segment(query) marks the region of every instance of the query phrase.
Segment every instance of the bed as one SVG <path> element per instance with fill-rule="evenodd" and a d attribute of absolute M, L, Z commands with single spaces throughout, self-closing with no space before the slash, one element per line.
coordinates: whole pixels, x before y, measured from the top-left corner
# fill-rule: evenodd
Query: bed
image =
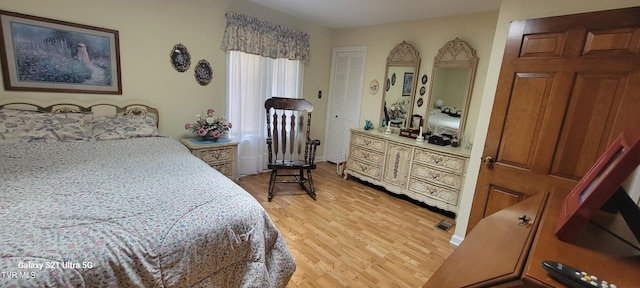
<path fill-rule="evenodd" d="M 427 130 L 428 131 L 435 135 L 448 134 L 457 137 L 459 129 L 460 121 L 460 117 L 451 116 L 445 113 L 443 113 L 438 109 L 434 109 L 432 108 L 428 117 Z"/>
<path fill-rule="evenodd" d="M 176 140 L 158 135 L 157 128 L 158 119 L 157 110 L 143 105 L 126 106 L 96 105 L 87 108 L 74 105 L 37 107 L 35 112 L 6 109 L 16 105 L 0 105 L 0 217 L 3 223 L 0 233 L 0 287 L 285 287 L 295 269 L 296 264 L 282 236 L 262 207 L 249 193 L 193 155 Z M 102 108 L 111 112 L 98 116 Z"/>

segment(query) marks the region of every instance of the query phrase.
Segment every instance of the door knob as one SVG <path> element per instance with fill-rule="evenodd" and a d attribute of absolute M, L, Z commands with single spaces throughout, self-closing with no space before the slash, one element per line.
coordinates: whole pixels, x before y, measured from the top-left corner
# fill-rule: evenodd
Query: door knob
<path fill-rule="evenodd" d="M 491 156 L 487 156 L 482 159 L 482 161 L 483 163 L 488 166 L 492 166 L 495 161 Z"/>

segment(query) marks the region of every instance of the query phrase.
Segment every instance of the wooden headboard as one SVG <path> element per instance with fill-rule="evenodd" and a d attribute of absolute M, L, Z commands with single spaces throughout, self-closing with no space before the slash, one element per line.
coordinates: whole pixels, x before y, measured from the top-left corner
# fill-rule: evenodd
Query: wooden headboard
<path fill-rule="evenodd" d="M 156 122 L 156 128 L 159 124 L 159 113 L 157 109 L 143 104 L 132 104 L 123 106 L 119 106 L 112 104 L 97 104 L 85 107 L 80 105 L 67 103 L 50 105 L 45 107 L 30 103 L 16 102 L 10 103 L 0 104 L 0 108 L 45 112 L 56 113 L 92 113 L 96 116 L 105 116 L 128 115 L 154 115 Z"/>

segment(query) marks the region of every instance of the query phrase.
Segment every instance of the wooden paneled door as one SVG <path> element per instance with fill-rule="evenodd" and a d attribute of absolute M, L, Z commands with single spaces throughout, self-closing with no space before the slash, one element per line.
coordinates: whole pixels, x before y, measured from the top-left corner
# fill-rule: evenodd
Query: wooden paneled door
<path fill-rule="evenodd" d="M 611 142 L 628 126 L 640 127 L 640 7 L 511 22 L 483 155 L 484 164 L 480 169 L 467 232 L 471 230 L 482 218 L 540 192 L 551 191 L 557 186 L 572 188 Z"/>

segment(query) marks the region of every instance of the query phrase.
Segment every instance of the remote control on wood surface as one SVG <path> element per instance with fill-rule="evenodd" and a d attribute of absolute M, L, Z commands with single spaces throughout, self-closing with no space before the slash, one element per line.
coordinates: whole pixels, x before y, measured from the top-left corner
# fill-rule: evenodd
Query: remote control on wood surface
<path fill-rule="evenodd" d="M 551 277 L 568 286 L 574 288 L 591 288 L 595 287 L 612 288 L 618 288 L 615 284 L 611 283 L 591 274 L 573 267 L 565 265 L 561 263 L 552 261 L 543 261 L 541 264 L 544 269 L 551 275 Z"/>

